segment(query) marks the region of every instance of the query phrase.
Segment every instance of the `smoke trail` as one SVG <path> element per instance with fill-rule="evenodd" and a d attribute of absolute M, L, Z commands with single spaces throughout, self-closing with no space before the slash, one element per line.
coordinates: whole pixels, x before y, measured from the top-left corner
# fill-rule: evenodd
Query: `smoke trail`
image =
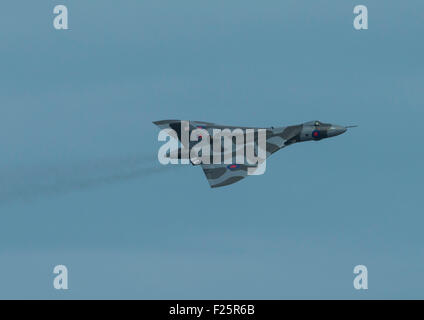
<path fill-rule="evenodd" d="M 46 166 L 28 169 L 20 169 L 14 173 L 0 174 L 2 178 L 0 186 L 0 204 L 21 201 L 25 201 L 42 196 L 54 195 L 72 192 L 104 185 L 112 184 L 130 180 L 139 179 L 171 169 L 173 169 L 177 166 L 163 166 L 157 163 L 156 158 L 139 155 L 122 158 L 117 158 L 113 159 L 109 158 L 95 161 L 90 160 L 83 163 L 68 165 L 70 166 Z"/>

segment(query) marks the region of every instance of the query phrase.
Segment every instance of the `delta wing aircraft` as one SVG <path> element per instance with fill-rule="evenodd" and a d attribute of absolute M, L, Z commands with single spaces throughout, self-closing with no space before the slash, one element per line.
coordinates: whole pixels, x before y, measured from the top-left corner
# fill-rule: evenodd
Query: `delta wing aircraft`
<path fill-rule="evenodd" d="M 236 141 L 238 133 L 241 130 L 243 137 L 246 138 L 246 130 L 252 129 L 257 133 L 262 128 L 266 134 L 266 149 L 265 154 L 267 159 L 272 154 L 285 147 L 295 143 L 309 141 L 318 141 L 322 139 L 333 137 L 345 133 L 347 129 L 355 126 L 344 126 L 325 123 L 318 121 L 312 121 L 296 125 L 281 127 L 271 127 L 267 128 L 226 126 L 202 121 L 187 121 L 190 125 L 184 129 L 182 120 L 164 120 L 152 122 L 162 129 L 172 129 L 170 135 L 177 139 L 182 143 L 183 147 L 189 150 L 202 139 L 201 135 L 198 141 L 183 141 L 182 136 L 188 132 L 188 137 L 193 130 L 200 129 L 204 130 L 209 134 L 211 148 L 215 137 L 214 129 L 224 130 L 228 129 L 234 132 L 233 137 Z M 249 168 L 253 169 L 258 166 L 247 163 L 237 163 L 234 161 L 230 163 L 214 163 L 211 160 L 208 164 L 200 162 L 196 157 L 190 157 L 189 152 L 184 153 L 180 147 L 175 153 L 179 159 L 189 159 L 192 164 L 201 166 L 211 187 L 214 188 L 229 185 L 238 182 L 247 176 Z M 232 159 L 235 160 L 234 139 L 233 140 L 233 149 L 229 151 L 233 154 Z M 257 137 L 256 133 L 255 146 L 255 153 L 258 150 Z M 172 152 L 168 152 L 166 156 L 172 158 Z M 224 148 L 218 151 L 227 152 Z M 244 139 L 244 147 L 247 140 Z M 223 138 L 220 135 L 219 139 Z"/>

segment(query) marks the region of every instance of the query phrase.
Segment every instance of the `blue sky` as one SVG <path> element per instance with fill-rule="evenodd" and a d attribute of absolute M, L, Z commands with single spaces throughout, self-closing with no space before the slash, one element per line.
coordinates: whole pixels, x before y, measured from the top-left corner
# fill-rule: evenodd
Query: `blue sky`
<path fill-rule="evenodd" d="M 2 4 L 0 23 L 2 60 L 0 78 L 0 298 L 47 298 L 64 299 L 87 298 L 171 299 L 234 298 L 247 299 L 320 298 L 363 299 L 376 298 L 423 298 L 424 276 L 422 195 L 423 173 L 422 128 L 424 92 L 424 45 L 422 41 L 424 5 L 421 1 L 266 1 L 121 1 L 44 1 L 8 1 Z M 360 126 L 335 139 L 292 145 L 269 158 L 265 175 L 250 177 L 227 188 L 210 189 L 201 169 L 191 166 L 160 168 L 155 158 L 160 144 L 152 121 L 172 118 L 207 121 L 240 126 L 283 126 L 318 119 L 324 122 Z M 53 266 L 64 263 L 69 269 L 69 291 L 53 290 Z M 360 263 L 369 267 L 369 290 L 360 292 L 353 288 L 353 268 Z M 369 11 L 369 30 L 357 31 L 352 27 L 354 5 L 366 4 Z M 52 27 L 54 5 L 67 4 L 70 30 L 58 31 Z"/>

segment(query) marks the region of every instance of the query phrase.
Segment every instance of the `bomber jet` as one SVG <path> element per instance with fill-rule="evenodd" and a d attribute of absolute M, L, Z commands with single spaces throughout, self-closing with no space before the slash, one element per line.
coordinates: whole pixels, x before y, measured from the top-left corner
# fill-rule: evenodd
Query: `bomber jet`
<path fill-rule="evenodd" d="M 255 168 L 259 165 L 246 162 L 238 164 L 235 160 L 235 155 L 237 147 L 235 141 L 239 135 L 243 135 L 242 143 L 242 147 L 246 147 L 247 142 L 246 135 L 249 130 L 256 132 L 254 144 L 255 155 L 258 155 L 258 133 L 260 130 L 266 134 L 265 141 L 265 159 L 277 151 L 285 147 L 295 143 L 309 141 L 317 141 L 328 138 L 337 136 L 346 132 L 348 128 L 357 126 L 343 126 L 317 121 L 311 121 L 301 124 L 282 127 L 270 127 L 266 128 L 227 126 L 208 122 L 198 121 L 166 120 L 152 122 L 162 129 L 168 129 L 172 136 L 180 141 L 183 147 L 174 152 L 168 152 L 166 156 L 170 158 L 187 159 L 194 165 L 200 165 L 202 168 L 211 187 L 213 188 L 225 186 L 235 183 L 250 175 L 249 170 Z M 190 139 L 183 139 L 184 134 L 189 136 L 196 130 L 209 135 L 210 139 L 210 145 L 212 150 L 213 140 L 217 139 L 221 140 L 222 136 L 217 136 L 216 131 L 222 131 L 228 129 L 233 132 L 232 141 L 233 146 L 230 150 L 221 147 L 220 150 L 213 150 L 210 156 L 211 160 L 207 163 L 200 161 L 199 158 L 191 156 L 190 151 L 197 143 L 203 139 L 201 134 L 198 134 L 195 142 Z M 218 152 L 231 152 L 230 162 L 226 161 L 218 163 L 212 161 L 212 156 Z M 185 128 L 184 123 L 189 123 Z"/>

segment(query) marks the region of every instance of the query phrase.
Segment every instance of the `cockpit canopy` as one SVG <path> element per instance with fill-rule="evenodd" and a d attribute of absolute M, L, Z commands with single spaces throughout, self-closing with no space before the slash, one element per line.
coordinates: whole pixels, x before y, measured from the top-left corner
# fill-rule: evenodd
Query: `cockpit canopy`
<path fill-rule="evenodd" d="M 304 123 L 304 125 L 309 126 L 314 126 L 318 127 L 323 125 L 323 123 L 317 120 L 313 120 L 315 121 L 311 121 Z"/>

